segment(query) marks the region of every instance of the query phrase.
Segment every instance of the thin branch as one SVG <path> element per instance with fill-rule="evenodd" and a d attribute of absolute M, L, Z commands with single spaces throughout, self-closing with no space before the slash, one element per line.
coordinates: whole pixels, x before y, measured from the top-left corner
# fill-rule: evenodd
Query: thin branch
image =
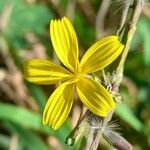
<path fill-rule="evenodd" d="M 91 24 L 89 25 L 94 25 L 94 22 L 96 14 L 95 13 L 92 7 L 91 6 L 89 1 L 85 0 L 81 0 L 77 2 L 77 8 L 81 13 L 82 11 L 82 13 L 87 21 L 87 23 Z"/>
<path fill-rule="evenodd" d="M 60 18 L 60 17 L 64 16 L 64 12 L 60 9 L 60 7 L 56 5 L 56 2 L 55 4 L 53 0 L 47 0 L 46 3 L 47 1 L 49 8 L 50 6 L 50 10 L 51 8 L 54 13 L 56 17 Z"/>
<path fill-rule="evenodd" d="M 111 0 L 103 0 L 101 5 L 100 6 L 98 13 L 96 17 L 95 25 L 96 31 L 96 37 L 99 38 L 105 36 L 107 34 L 105 28 L 105 22 L 106 16 L 109 10 L 109 8 L 111 4 Z"/>
<path fill-rule="evenodd" d="M 69 0 L 67 5 L 66 12 L 66 16 L 69 18 L 71 18 L 69 19 L 73 21 L 75 15 L 75 11 L 77 2 L 77 0 Z"/>
<path fill-rule="evenodd" d="M 117 68 L 116 73 L 119 79 L 117 82 L 119 84 L 121 83 L 123 76 L 124 65 L 127 57 L 127 55 L 129 51 L 130 47 L 133 37 L 134 34 L 136 30 L 136 25 L 138 20 L 143 8 L 144 2 L 144 0 L 139 0 L 135 1 L 135 6 L 136 4 L 134 11 L 132 19 L 129 25 L 126 27 L 129 32 L 128 31 L 126 43 L 125 46 L 125 48 L 122 54 L 121 59 Z"/>
<path fill-rule="evenodd" d="M 122 10 L 121 20 L 119 25 L 119 29 L 117 31 L 117 35 L 120 35 L 120 33 L 125 25 L 125 24 L 127 20 L 128 13 L 132 0 L 121 0 L 123 4 L 122 6 L 124 6 L 122 8 L 123 12 Z"/>

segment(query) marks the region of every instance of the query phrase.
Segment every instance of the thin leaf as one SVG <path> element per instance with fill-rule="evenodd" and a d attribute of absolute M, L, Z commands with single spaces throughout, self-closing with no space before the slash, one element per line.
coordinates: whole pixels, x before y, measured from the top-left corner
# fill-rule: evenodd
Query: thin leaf
<path fill-rule="evenodd" d="M 8 104 L 0 103 L 0 120 L 9 121 L 10 121 L 21 127 L 21 126 L 24 127 L 28 128 L 25 130 L 30 129 L 39 130 L 41 132 L 46 134 L 50 136 L 55 136 L 61 144 L 63 147 L 65 149 L 72 150 L 70 149 L 77 150 L 79 146 L 79 143 L 78 143 L 72 147 L 67 147 L 69 146 L 65 145 L 66 136 L 71 132 L 71 127 L 70 127 L 68 122 L 64 123 L 64 124 L 60 129 L 55 132 L 49 127 L 47 126 L 43 126 L 41 120 L 42 122 L 42 118 L 40 114 L 32 112 L 24 108 L 18 107 L 14 105 L 10 104 Z"/>
<path fill-rule="evenodd" d="M 43 111 L 46 103 L 47 98 L 43 90 L 40 86 L 32 84 L 28 82 L 26 84 L 28 88 L 28 89 L 33 97 L 35 98 L 36 102 L 38 105 L 41 111 Z"/>
<path fill-rule="evenodd" d="M 24 128 L 16 124 L 10 123 L 6 123 L 5 125 L 8 130 L 17 134 L 18 134 L 21 139 L 25 145 L 26 149 L 31 150 L 50 150 L 50 149 L 42 139 L 35 133 L 33 131 L 27 130 Z"/>
<path fill-rule="evenodd" d="M 149 18 L 144 18 L 146 19 L 141 19 L 138 24 L 137 31 L 137 32 L 142 39 L 143 43 L 144 53 L 144 61 L 145 65 L 150 65 L 150 56 L 149 58 L 150 54 L 150 49 L 149 51 L 150 47 L 150 41 L 149 43 L 150 35 L 150 30 L 149 26 L 150 28 L 150 23 Z"/>
<path fill-rule="evenodd" d="M 126 122 L 136 130 L 136 131 L 141 132 L 142 132 L 144 128 L 143 129 L 143 125 L 133 113 L 131 110 L 126 104 L 123 103 L 117 106 L 115 111 L 118 116 L 123 120 Z"/>

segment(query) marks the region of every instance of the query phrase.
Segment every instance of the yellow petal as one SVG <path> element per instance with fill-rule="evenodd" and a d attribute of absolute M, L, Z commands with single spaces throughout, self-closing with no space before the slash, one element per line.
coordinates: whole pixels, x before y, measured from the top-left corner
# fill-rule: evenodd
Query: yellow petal
<path fill-rule="evenodd" d="M 85 78 L 81 78 L 77 83 L 76 87 L 78 95 L 81 100 L 86 107 L 91 111 L 97 115 L 104 117 L 115 107 L 115 103 L 108 91 L 101 85 L 97 83 L 97 82 L 92 79 Z"/>
<path fill-rule="evenodd" d="M 48 60 L 32 59 L 34 60 L 29 60 L 25 61 L 23 65 L 24 67 L 24 75 L 25 79 L 31 82 L 38 84 L 52 84 L 60 82 L 58 81 L 63 81 L 67 79 L 71 76 L 71 73 L 62 67 Z"/>
<path fill-rule="evenodd" d="M 67 67 L 72 71 L 75 72 L 77 71 L 78 59 L 78 44 L 76 34 L 72 25 L 70 21 L 65 17 L 64 17 L 60 20 L 52 20 L 50 24 L 50 34 L 53 46 L 56 53 L 59 58 L 63 64 Z"/>
<path fill-rule="evenodd" d="M 121 53 L 124 47 L 119 41 L 117 36 L 109 36 L 101 40 L 96 42 L 93 46 L 90 47 L 84 55 L 82 59 L 81 60 L 80 65 L 82 74 L 83 73 L 91 73 L 99 70 L 102 69 L 114 61 Z"/>
<path fill-rule="evenodd" d="M 49 125 L 55 130 L 59 128 L 63 123 L 66 119 L 71 109 L 73 102 L 73 98 L 74 88 L 73 84 L 62 83 L 59 87 L 58 87 L 50 97 L 45 107 L 43 115 L 43 122 L 44 126 L 45 124 Z"/>

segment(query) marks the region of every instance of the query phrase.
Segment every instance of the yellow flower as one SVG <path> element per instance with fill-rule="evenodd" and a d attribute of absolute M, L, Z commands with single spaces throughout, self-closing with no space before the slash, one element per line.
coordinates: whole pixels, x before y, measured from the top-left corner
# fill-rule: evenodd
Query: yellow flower
<path fill-rule="evenodd" d="M 89 74 L 97 71 L 102 69 L 107 66 L 111 63 L 120 55 L 122 51 L 124 46 L 120 43 L 117 36 L 109 36 L 103 39 L 98 41 L 93 45 L 89 48 L 80 61 L 79 60 L 78 41 L 73 27 L 70 21 L 65 17 L 60 20 L 52 20 L 50 24 L 50 34 L 53 46 L 56 53 L 58 57 L 65 67 L 62 67 L 49 60 L 43 60 L 37 59 L 29 60 L 24 62 L 24 72 L 26 80 L 38 84 L 53 84 L 60 83 L 56 90 L 53 93 L 48 100 L 44 110 L 43 117 L 43 123 L 51 126 L 54 130 L 59 128 L 63 123 L 66 119 L 71 109 L 73 102 L 74 92 L 76 91 L 80 99 L 85 106 L 91 111 L 97 115 L 104 117 L 115 107 L 115 103 L 110 93 L 100 84 L 95 81 Z"/>

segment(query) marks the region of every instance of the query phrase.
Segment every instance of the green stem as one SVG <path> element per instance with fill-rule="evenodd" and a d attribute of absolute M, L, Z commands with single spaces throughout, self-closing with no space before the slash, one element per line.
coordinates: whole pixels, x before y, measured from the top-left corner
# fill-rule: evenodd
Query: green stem
<path fill-rule="evenodd" d="M 121 57 L 121 59 L 118 66 L 116 70 L 117 75 L 119 75 L 119 80 L 117 81 L 121 83 L 123 77 L 124 65 L 129 51 L 133 37 L 134 34 L 136 30 L 136 26 L 133 26 L 129 31 L 127 37 L 127 39 L 125 47 Z"/>
<path fill-rule="evenodd" d="M 136 25 L 138 21 L 140 15 L 144 4 L 144 0 L 136 0 L 134 1 L 135 5 L 135 6 L 132 17 L 130 22 L 129 23 L 131 24 L 127 24 L 127 29 L 128 31 L 125 44 L 125 47 L 121 57 L 121 59 L 118 66 L 116 70 L 116 75 L 118 80 L 116 81 L 118 85 L 119 87 L 119 85 L 122 81 L 123 77 L 124 66 L 127 56 L 128 53 L 130 48 L 134 33 L 135 33 L 136 29 Z M 128 28 L 129 26 L 129 30 Z"/>

